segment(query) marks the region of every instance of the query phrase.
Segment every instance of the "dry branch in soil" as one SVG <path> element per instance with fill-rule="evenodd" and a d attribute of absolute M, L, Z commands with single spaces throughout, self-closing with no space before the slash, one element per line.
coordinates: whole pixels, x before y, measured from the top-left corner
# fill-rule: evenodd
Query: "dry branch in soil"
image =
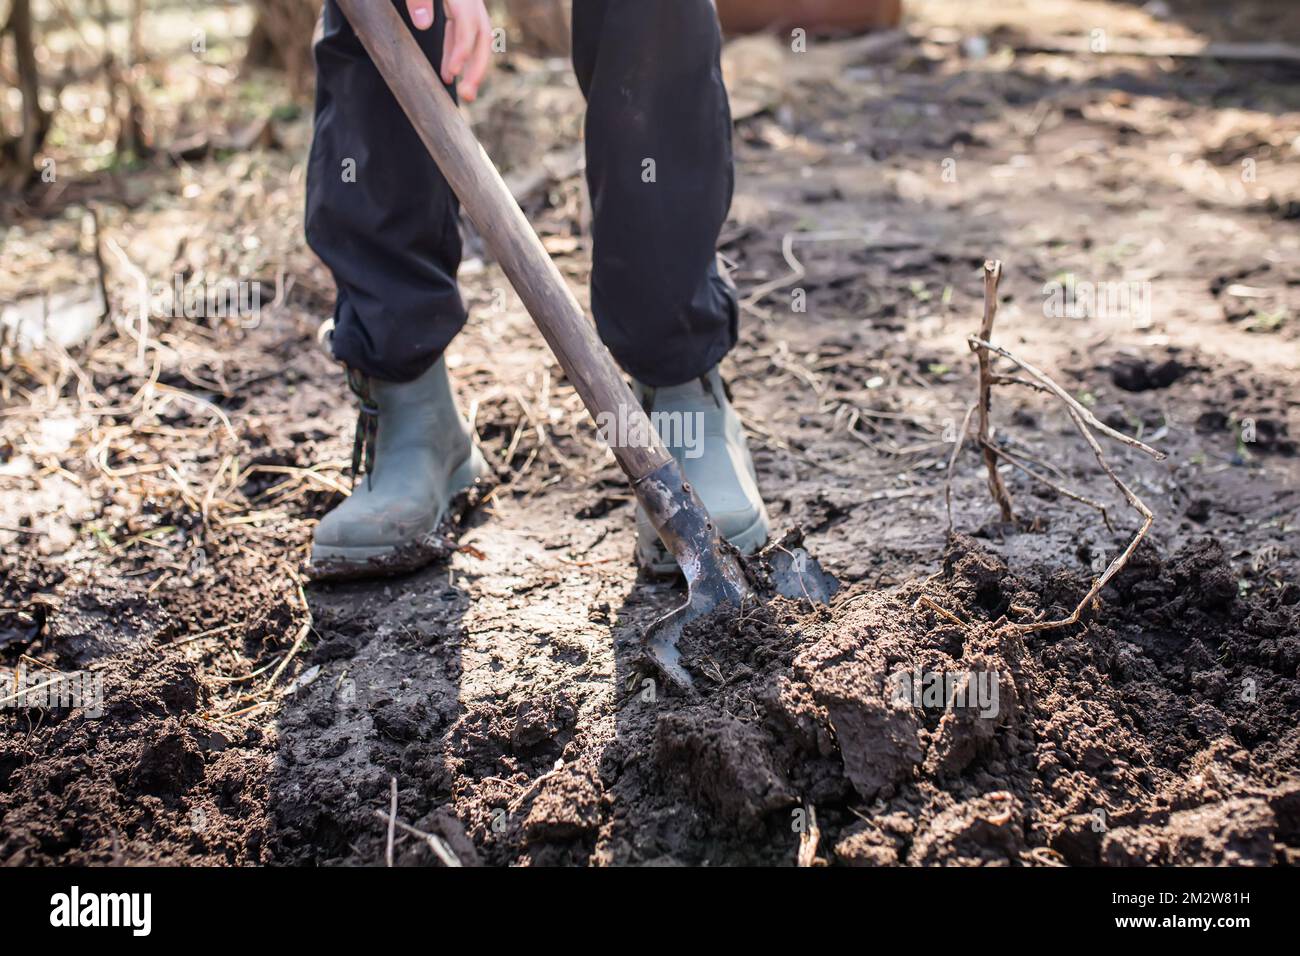
<path fill-rule="evenodd" d="M 991 361 L 987 351 L 981 349 L 978 353 L 979 370 L 978 435 L 986 465 L 990 492 L 998 505 L 1004 522 L 1014 521 L 1014 514 L 1010 495 L 1000 475 L 997 458 L 990 440 L 990 417 L 992 386 L 990 369 Z M 996 317 L 998 304 L 998 287 L 1001 276 L 1002 266 L 998 261 L 986 261 L 983 268 L 984 290 L 984 309 L 981 330 L 981 338 L 990 339 Z"/>
<path fill-rule="evenodd" d="M 1166 457 L 1163 453 L 1104 424 L 1044 372 L 991 342 L 997 310 L 997 291 L 1002 272 L 1002 262 L 989 259 L 984 265 L 984 311 L 980 334 L 967 337 L 969 346 L 977 355 L 979 366 L 979 395 L 977 403 L 968 409 L 957 437 L 947 470 L 945 486 L 949 531 L 952 526 L 951 499 L 951 478 L 973 416 L 978 412 L 978 439 L 986 465 L 990 492 L 1006 523 L 1014 520 L 1010 496 L 998 470 L 999 458 L 1063 495 L 1099 511 L 1108 528 L 1112 527 L 1108 510 L 1097 501 L 1059 485 L 1028 465 L 995 446 L 991 439 L 990 420 L 993 385 L 1019 385 L 1050 394 L 1064 403 L 1068 416 L 1091 449 L 1099 465 L 1121 493 L 1127 504 L 1141 516 L 1142 524 L 1123 552 L 1113 560 L 1068 617 L 1057 620 L 1012 625 L 1020 633 L 1029 633 L 1076 624 L 1087 607 L 1126 564 L 1154 522 L 1154 514 L 1110 466 L 1093 431 L 1148 454 L 1158 461 Z M 1010 361 L 1030 378 L 995 374 L 992 369 L 993 354 Z"/>

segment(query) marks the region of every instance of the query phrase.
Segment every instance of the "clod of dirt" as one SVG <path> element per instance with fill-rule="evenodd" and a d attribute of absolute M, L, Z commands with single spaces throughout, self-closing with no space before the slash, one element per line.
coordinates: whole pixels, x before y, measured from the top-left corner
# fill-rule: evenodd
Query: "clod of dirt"
<path fill-rule="evenodd" d="M 866 800 L 874 799 L 880 792 L 907 778 L 925 756 L 919 741 L 920 725 L 909 701 L 892 699 L 886 687 L 887 675 L 884 658 L 871 645 L 863 644 L 849 652 L 837 641 L 825 640 L 804 651 L 795 661 L 795 673 L 806 678 L 816 701 L 826 712 L 840 749 L 846 775 L 859 795 Z"/>
<path fill-rule="evenodd" d="M 1191 367 L 1171 358 L 1159 363 L 1137 357 L 1121 356 L 1110 365 L 1111 378 L 1115 385 L 1128 392 L 1140 392 L 1168 388 L 1191 371 Z"/>
<path fill-rule="evenodd" d="M 556 749 L 562 742 L 560 737 L 572 731 L 577 719 L 577 711 L 569 696 L 562 692 L 522 703 L 516 712 L 511 738 L 512 747 L 521 754 L 533 753 L 543 748 Z"/>
<path fill-rule="evenodd" d="M 374 726 L 379 733 L 394 741 L 408 743 L 419 740 L 427 740 L 436 726 L 436 720 L 431 722 L 429 710 L 425 703 L 419 699 L 407 697 L 402 699 L 384 699 L 377 702 L 371 707 L 370 711 Z"/>
<path fill-rule="evenodd" d="M 416 821 L 416 827 L 424 832 L 439 836 L 444 840 L 463 867 L 476 867 L 482 864 L 481 856 L 462 823 L 446 809 L 440 809 Z M 432 860 L 421 861 L 418 856 L 415 862 L 433 863 Z M 423 855 L 421 846 L 418 851 Z"/>
<path fill-rule="evenodd" d="M 166 720 L 145 740 L 129 776 L 131 788 L 143 793 L 172 796 L 183 793 L 195 784 L 203 775 L 203 754 L 191 735 L 185 735 L 180 725 L 173 719 Z"/>
<path fill-rule="evenodd" d="M 1243 445 L 1253 452 L 1271 453 L 1289 457 L 1295 455 L 1298 443 L 1290 437 L 1290 430 L 1283 414 L 1265 415 L 1257 411 L 1239 421 L 1220 409 L 1212 409 L 1201 413 L 1198 417 L 1195 426 L 1198 432 L 1206 434 L 1235 430 Z"/>
<path fill-rule="evenodd" d="M 945 711 L 932 738 L 930 753 L 926 760 L 926 771 L 939 776 L 950 776 L 961 773 L 979 756 L 990 749 L 998 729 L 1015 722 L 1019 705 L 1016 684 L 1009 674 L 998 671 L 1004 659 L 986 655 L 967 654 L 962 661 L 968 669 L 954 683 L 954 694 L 963 699 L 979 698 L 988 700 L 983 706 L 951 707 Z M 981 682 L 983 686 L 972 686 Z"/>
<path fill-rule="evenodd" d="M 1196 422 L 1196 429 L 1203 433 L 1212 433 L 1226 430 L 1230 423 L 1230 417 L 1223 411 L 1216 408 L 1200 413 Z"/>
<path fill-rule="evenodd" d="M 1201 523 L 1207 522 L 1211 514 L 1213 506 L 1213 501 L 1206 497 L 1198 497 L 1191 500 L 1184 511 L 1184 515 L 1191 520 Z"/>
<path fill-rule="evenodd" d="M 1285 420 L 1277 418 L 1257 416 L 1252 419 L 1249 427 L 1250 435 L 1248 440 L 1244 433 L 1248 430 L 1243 427 L 1243 441 L 1248 441 L 1250 449 L 1288 456 L 1296 455 L 1297 443 L 1290 436 L 1289 427 Z"/>
<path fill-rule="evenodd" d="M 658 722 L 655 745 L 656 762 L 667 778 L 677 777 L 693 799 L 705 805 L 720 819 L 751 830 L 770 812 L 796 804 L 796 798 L 789 785 L 772 766 L 768 742 L 761 730 L 727 715 L 688 711 L 667 715 Z"/>
<path fill-rule="evenodd" d="M 531 802 L 523 823 L 524 832 L 531 841 L 548 842 L 572 840 L 592 833 L 599 827 L 602 790 L 599 778 L 588 761 L 580 765 L 563 767 L 542 778 L 531 797 Z"/>
<path fill-rule="evenodd" d="M 1269 865 L 1274 863 L 1277 821 L 1267 801 L 1257 798 L 1242 798 L 1173 813 L 1162 827 L 1149 824 L 1118 829 L 1106 836 L 1101 849 L 1102 862 L 1108 865 L 1139 866 L 1168 865 Z"/>
<path fill-rule="evenodd" d="M 940 863 L 951 865 L 971 865 L 1006 864 L 1017 859 L 1026 849 L 1025 829 L 1025 809 L 1021 801 L 1010 793 L 1002 791 L 980 796 L 960 803 L 940 813 L 918 834 L 909 851 L 907 862 L 912 865 L 929 865 Z"/>
<path fill-rule="evenodd" d="M 106 589 L 89 589 L 78 594 L 74 600 L 63 602 L 49 618 L 47 629 L 49 642 L 58 650 L 60 662 L 68 669 L 83 668 L 98 660 L 146 646 L 166 637 L 166 616 L 158 605 L 142 595 L 110 591 Z"/>
<path fill-rule="evenodd" d="M 831 858 L 850 865 L 928 864 L 1262 862 L 1292 855 L 1300 800 L 1288 789 L 1261 794 L 1246 770 L 1280 781 L 1295 772 L 1300 701 L 1295 608 L 1278 599 L 1266 608 L 1244 606 L 1231 565 L 1215 541 L 1201 541 L 1168 558 L 1143 547 L 1109 590 L 1093 621 L 1024 639 L 1007 621 L 1075 604 L 1088 583 L 1052 569 L 1029 567 L 1021 577 L 968 537 L 953 536 L 938 578 L 892 591 L 850 595 L 832 615 L 778 600 L 738 618 L 706 620 L 683 638 L 684 659 L 699 681 L 700 698 L 674 707 L 656 721 L 657 786 L 690 798 L 709 832 L 788 832 L 790 807 L 814 804 Z"/>
<path fill-rule="evenodd" d="M 894 866 L 899 864 L 899 840 L 871 821 L 859 821 L 848 829 L 845 835 L 834 845 L 834 855 L 837 861 L 843 865 L 863 867 L 870 866 Z"/>

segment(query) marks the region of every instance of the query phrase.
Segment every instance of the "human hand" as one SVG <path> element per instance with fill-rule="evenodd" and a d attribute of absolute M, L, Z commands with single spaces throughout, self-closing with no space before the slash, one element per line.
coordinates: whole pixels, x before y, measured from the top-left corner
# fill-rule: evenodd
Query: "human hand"
<path fill-rule="evenodd" d="M 474 102 L 490 62 L 493 28 L 484 0 L 444 0 L 444 9 L 448 21 L 442 54 L 441 77 L 446 85 L 459 80 L 458 93 L 465 102 Z M 434 0 L 407 0 L 407 6 L 412 22 L 418 30 L 428 30 L 434 25 Z"/>

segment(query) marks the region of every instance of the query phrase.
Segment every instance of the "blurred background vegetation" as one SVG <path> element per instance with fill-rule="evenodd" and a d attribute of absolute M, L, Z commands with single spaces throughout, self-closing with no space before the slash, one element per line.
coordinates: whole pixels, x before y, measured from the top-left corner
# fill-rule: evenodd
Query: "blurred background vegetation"
<path fill-rule="evenodd" d="M 139 161 L 161 152 L 191 154 L 204 143 L 203 133 L 226 119 L 266 118 L 266 105 L 281 118 L 297 113 L 310 98 L 312 83 L 311 42 L 323 0 L 9 0 L 7 9 L 0 3 L 0 80 L 6 88 L 0 107 L 0 187 L 21 188 L 42 172 L 50 182 L 50 162 L 83 172 Z M 733 34 L 798 25 L 850 32 L 899 24 L 902 0 L 715 0 L 724 26 Z M 509 52 L 544 59 L 568 56 L 571 0 L 487 0 L 495 23 L 507 30 Z M 248 126 L 228 146 L 249 146 L 266 134 Z"/>
<path fill-rule="evenodd" d="M 312 85 L 311 41 L 321 6 L 320 0 L 12 0 L 0 10 L 0 77 L 5 91 L 0 101 L 0 186 L 18 190 L 44 174 L 47 181 L 63 172 L 79 174 L 129 166 L 162 152 L 192 158 L 203 150 L 249 146 L 265 135 L 264 120 L 296 115 L 309 102 Z M 494 14 L 509 25 L 511 40 L 525 52 L 555 57 L 567 53 L 567 0 L 496 0 Z"/>

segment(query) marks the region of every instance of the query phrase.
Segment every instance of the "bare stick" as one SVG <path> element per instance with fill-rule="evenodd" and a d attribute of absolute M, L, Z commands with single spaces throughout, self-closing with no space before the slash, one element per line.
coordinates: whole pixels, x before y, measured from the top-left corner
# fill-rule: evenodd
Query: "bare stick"
<path fill-rule="evenodd" d="M 397 780 L 395 776 L 390 778 L 390 811 L 388 819 L 388 825 L 386 849 L 386 865 L 391 869 L 394 865 L 394 848 L 398 798 Z"/>
<path fill-rule="evenodd" d="M 948 522 L 948 530 L 950 534 L 952 529 L 951 489 L 952 477 L 958 457 L 963 447 L 971 419 L 976 409 L 976 405 L 971 405 L 967 410 L 955 442 L 952 454 L 949 461 L 945 482 L 945 494 Z"/>
<path fill-rule="evenodd" d="M 1034 381 L 1013 376 L 1001 375 L 994 375 L 991 380 L 993 385 L 1021 385 L 1039 391 L 1050 394 L 1050 389 Z"/>
<path fill-rule="evenodd" d="M 1094 583 L 1069 617 L 1055 621 L 1012 625 L 1023 634 L 1077 624 L 1085 610 L 1102 590 L 1127 563 L 1155 521 L 1153 513 L 1115 473 L 1108 463 L 1093 430 L 1146 453 L 1158 461 L 1166 458 L 1165 454 L 1104 424 L 1045 373 L 990 341 L 996 310 L 997 283 L 1001 272 L 1001 263 L 989 260 L 985 265 L 985 312 L 981 335 L 968 337 L 969 347 L 978 354 L 980 370 L 980 396 L 976 407 L 980 414 L 979 438 L 988 468 L 990 489 L 1003 510 L 1004 519 L 1010 515 L 1010 501 L 996 469 L 997 460 L 1002 459 L 1045 485 L 1100 512 L 1109 530 L 1113 529 L 1107 509 L 1099 503 L 1052 481 L 991 443 L 988 432 L 991 387 L 995 384 L 1019 384 L 1054 395 L 1064 403 L 1072 422 L 1091 448 L 1100 467 L 1120 491 L 1128 505 L 1143 517 L 1142 525 L 1126 548 Z M 1034 381 L 990 372 L 990 353 L 997 354 L 1013 363 Z M 946 490 L 949 496 L 949 530 L 952 524 L 950 496 L 951 477 L 965 431 L 965 425 L 949 464 Z"/>
<path fill-rule="evenodd" d="M 1100 513 L 1108 529 L 1114 530 L 1108 511 L 1105 506 L 1049 479 L 1002 449 L 991 447 L 993 452 L 1011 465 L 1047 487 L 1051 488 L 1061 494 L 1096 510 Z"/>
<path fill-rule="evenodd" d="M 1016 629 L 1023 634 L 1066 626 L 1078 623 L 1081 614 L 1106 585 L 1126 564 L 1154 522 L 1154 515 L 1147 507 L 1112 470 L 1105 460 L 1101 447 L 1086 425 L 1084 419 L 1072 409 L 1068 409 L 1070 416 L 1077 428 L 1091 447 L 1100 466 L 1120 490 L 1129 504 L 1143 516 L 1143 524 L 1127 547 L 1109 566 L 1105 572 L 1093 585 L 1069 617 L 1056 621 L 1022 625 L 1016 625 Z"/>
<path fill-rule="evenodd" d="M 820 829 L 818 825 L 814 806 L 809 802 L 806 806 L 807 816 L 807 827 L 800 834 L 800 842 L 797 854 L 797 866 L 802 867 L 812 867 L 816 861 L 816 855 L 820 838 Z"/>
<path fill-rule="evenodd" d="M 1147 445 L 1106 425 L 1095 417 L 1092 412 L 1072 397 L 1059 385 L 1042 371 L 1018 358 L 1003 348 L 992 344 L 985 339 L 972 336 L 967 340 L 971 348 L 976 351 L 989 350 L 1012 362 L 1043 385 L 1064 402 L 1081 418 L 1095 429 L 1113 439 L 1142 451 L 1158 461 L 1164 461 L 1167 455 Z"/>
<path fill-rule="evenodd" d="M 124 313 L 123 318 L 124 327 L 129 334 L 137 340 L 137 363 L 142 370 L 148 368 L 146 357 L 149 344 L 150 327 L 149 320 L 149 285 L 147 276 L 131 259 L 124 249 L 110 236 L 105 239 L 108 248 L 112 251 L 126 271 L 134 278 L 139 298 L 139 333 L 131 328 Z"/>
<path fill-rule="evenodd" d="M 418 829 L 400 820 L 394 819 L 396 827 L 413 836 L 423 839 L 442 863 L 449 867 L 463 867 L 462 863 L 445 840 L 435 835 Z M 382 810 L 377 809 L 373 811 L 378 818 L 387 822 L 390 816 Z"/>
<path fill-rule="evenodd" d="M 265 687 L 265 692 L 270 692 L 285 669 L 304 644 L 311 630 L 311 620 L 310 618 L 301 625 L 294 642 L 288 653 L 271 676 Z"/>
<path fill-rule="evenodd" d="M 53 679 L 40 684 L 34 685 L 0 699 L 0 705 L 4 705 L 18 700 L 43 689 L 59 683 L 65 679 L 63 674 Z"/>
<path fill-rule="evenodd" d="M 939 616 L 964 629 L 967 629 L 967 624 L 953 613 L 944 608 L 927 595 L 921 595 L 914 604 L 912 608 L 924 607 L 939 615 Z"/>
<path fill-rule="evenodd" d="M 988 474 L 988 486 L 993 497 L 1000 509 L 1003 522 L 1012 522 L 1014 518 L 1011 498 L 998 470 L 998 459 L 992 448 L 990 433 L 990 415 L 992 384 L 991 362 L 987 350 L 977 350 L 979 367 L 978 434 Z M 1002 263 L 996 260 L 986 260 L 983 267 L 984 281 L 984 309 L 980 338 L 985 341 L 991 338 L 998 307 L 998 287 L 1002 272 Z"/>
<path fill-rule="evenodd" d="M 88 204 L 87 210 L 92 229 L 93 250 L 99 290 L 103 303 L 103 310 L 100 320 L 107 321 L 112 317 L 112 308 L 109 292 L 106 267 L 103 254 L 103 242 L 100 222 L 97 210 L 94 204 Z"/>

